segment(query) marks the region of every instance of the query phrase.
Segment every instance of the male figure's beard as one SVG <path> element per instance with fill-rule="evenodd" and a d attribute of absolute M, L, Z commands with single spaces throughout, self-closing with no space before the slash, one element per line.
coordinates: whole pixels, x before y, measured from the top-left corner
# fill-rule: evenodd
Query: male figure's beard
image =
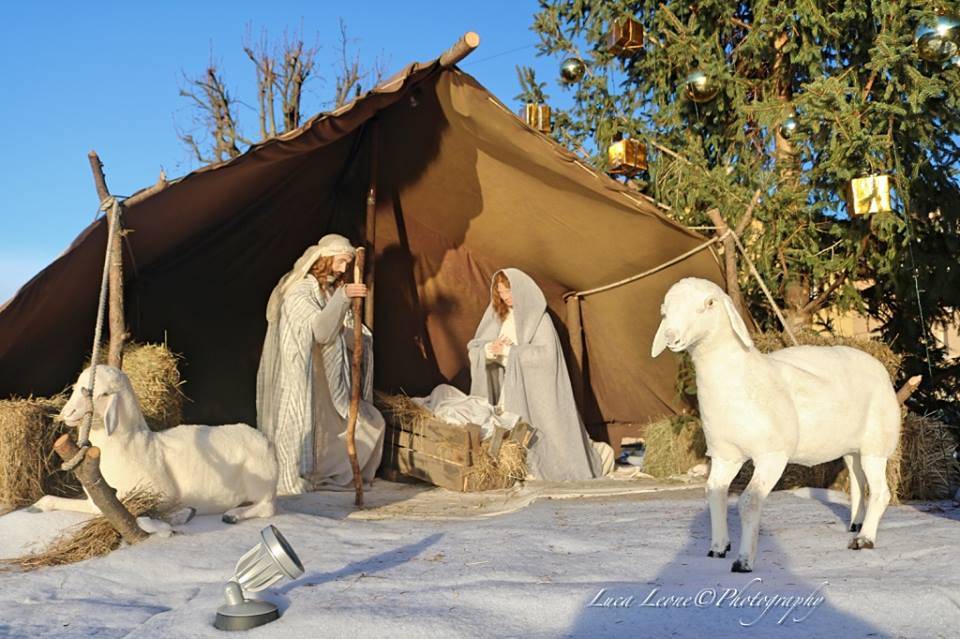
<path fill-rule="evenodd" d="M 326 275 L 326 282 L 324 283 L 327 288 L 332 291 L 341 286 L 344 282 L 344 273 L 331 273 Z"/>

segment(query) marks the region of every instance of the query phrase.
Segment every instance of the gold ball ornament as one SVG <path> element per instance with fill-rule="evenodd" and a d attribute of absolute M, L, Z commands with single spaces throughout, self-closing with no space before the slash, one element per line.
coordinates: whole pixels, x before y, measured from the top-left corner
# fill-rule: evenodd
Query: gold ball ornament
<path fill-rule="evenodd" d="M 789 140 L 795 136 L 799 128 L 799 123 L 794 116 L 791 115 L 784 120 L 780 125 L 779 132 L 782 138 Z"/>
<path fill-rule="evenodd" d="M 960 20 L 954 15 L 939 15 L 933 25 L 927 24 L 920 24 L 915 33 L 914 44 L 919 57 L 924 60 L 936 63 L 945 63 L 960 52 Z"/>
<path fill-rule="evenodd" d="M 688 75 L 684 83 L 685 84 L 687 96 L 693 101 L 699 103 L 707 102 L 715 98 L 719 92 L 720 88 L 720 82 L 716 79 L 699 70 L 695 70 Z"/>
<path fill-rule="evenodd" d="M 580 58 L 573 57 L 565 60 L 561 63 L 560 72 L 561 78 L 565 83 L 570 84 L 580 81 L 586 73 L 586 65 Z"/>

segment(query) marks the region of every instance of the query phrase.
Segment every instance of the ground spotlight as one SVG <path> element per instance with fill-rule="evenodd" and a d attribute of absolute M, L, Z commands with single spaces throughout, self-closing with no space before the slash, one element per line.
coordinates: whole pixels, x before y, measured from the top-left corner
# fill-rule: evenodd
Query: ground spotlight
<path fill-rule="evenodd" d="M 284 577 L 294 579 L 303 574 L 304 568 L 298 556 L 277 528 L 271 525 L 260 531 L 261 541 L 241 557 L 236 566 L 234 579 L 228 582 L 225 588 L 226 603 L 218 609 L 214 626 L 221 630 L 246 630 L 262 625 L 280 617 L 277 606 L 269 602 L 244 598 L 244 591 L 249 593 L 261 591 Z"/>

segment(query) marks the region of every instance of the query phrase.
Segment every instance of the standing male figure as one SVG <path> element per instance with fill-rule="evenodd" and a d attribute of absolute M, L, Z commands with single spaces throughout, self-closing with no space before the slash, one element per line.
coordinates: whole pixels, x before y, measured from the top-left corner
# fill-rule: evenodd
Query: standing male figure
<path fill-rule="evenodd" d="M 351 309 L 351 298 L 366 297 L 368 288 L 362 283 L 344 284 L 343 275 L 355 256 L 355 249 L 344 236 L 329 234 L 308 249 L 274 288 L 267 306 L 268 327 L 259 367 L 257 383 L 257 408 L 259 428 L 274 445 L 279 466 L 278 494 L 300 494 L 322 485 L 345 488 L 352 486 L 353 476 L 346 448 L 346 430 L 351 391 L 351 369 L 354 319 Z M 371 482 L 381 459 L 385 424 L 382 416 L 372 403 L 373 364 L 372 333 L 365 326 L 361 398 L 355 436 L 358 459 L 364 481 Z"/>

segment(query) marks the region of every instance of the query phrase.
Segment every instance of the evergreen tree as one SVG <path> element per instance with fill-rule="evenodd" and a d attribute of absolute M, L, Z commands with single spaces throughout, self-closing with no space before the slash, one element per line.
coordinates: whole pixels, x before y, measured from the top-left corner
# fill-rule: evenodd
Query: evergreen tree
<path fill-rule="evenodd" d="M 882 322 L 884 339 L 906 357 L 904 374 L 924 374 L 925 405 L 954 397 L 958 367 L 945 360 L 943 346 L 931 337 L 931 326 L 950 321 L 960 304 L 958 271 L 960 190 L 955 174 L 960 148 L 960 66 L 920 60 L 913 39 L 919 23 L 932 23 L 938 11 L 957 11 L 956 3 L 883 0 L 698 0 L 650 0 L 635 2 L 600 0 L 542 0 L 532 28 L 540 35 L 539 54 L 556 58 L 580 57 L 588 69 L 582 80 L 565 87 L 574 93 L 572 107 L 555 111 L 554 137 L 604 169 L 607 147 L 617 134 L 627 134 L 648 144 L 650 170 L 631 183 L 669 207 L 668 215 L 689 226 L 711 226 L 710 209 L 716 208 L 731 227 L 743 226 L 743 242 L 773 294 L 795 325 L 809 325 L 820 309 L 859 310 Z M 892 211 L 852 217 L 843 198 L 850 179 L 869 174 L 889 174 L 894 191 Z M 644 50 L 619 57 L 608 50 L 606 37 L 614 20 L 631 16 L 644 26 Z M 767 328 L 775 328 L 775 318 L 746 269 L 739 268 L 739 281 L 754 316 Z M 697 69 L 719 84 L 718 96 L 700 104 L 685 92 L 685 78 Z M 544 91 L 530 69 L 520 68 L 521 100 L 533 100 Z M 786 138 L 781 124 L 792 114 L 799 127 Z M 756 192 L 761 196 L 748 225 L 743 218 Z"/>

